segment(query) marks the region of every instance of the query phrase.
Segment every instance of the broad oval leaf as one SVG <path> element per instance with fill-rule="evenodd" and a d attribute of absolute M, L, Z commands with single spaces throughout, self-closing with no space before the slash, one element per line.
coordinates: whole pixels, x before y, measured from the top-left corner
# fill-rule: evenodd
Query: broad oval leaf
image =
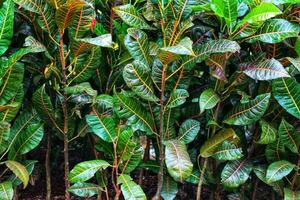
<path fill-rule="evenodd" d="M 120 174 L 117 180 L 118 185 L 119 184 L 121 184 L 121 190 L 124 197 L 124 199 L 129 200 L 137 200 L 137 199 L 141 200 L 145 200 L 147 199 L 145 194 L 140 186 L 135 183 L 129 175 L 125 174 Z"/>
<path fill-rule="evenodd" d="M 27 153 L 37 147 L 43 138 L 44 132 L 44 128 L 42 123 L 37 123 L 39 124 L 31 124 L 27 127 L 25 131 L 22 132 L 22 134 L 18 134 L 15 141 L 12 146 L 12 148 L 9 153 L 9 159 L 14 160 L 19 153 L 21 155 Z"/>
<path fill-rule="evenodd" d="M 220 130 L 217 134 L 216 134 L 212 136 L 212 137 L 205 141 L 200 150 L 200 155 L 203 157 L 208 157 L 214 154 L 216 150 L 224 141 L 230 139 L 235 138 L 237 137 L 233 129 L 229 128 L 225 129 Z"/>
<path fill-rule="evenodd" d="M 102 47 L 117 49 L 118 47 L 118 45 L 112 41 L 112 35 L 110 34 L 106 34 L 93 38 L 81 38 L 76 40 L 82 43 L 86 43 L 88 44 L 97 46 Z"/>
<path fill-rule="evenodd" d="M 135 7 L 134 6 L 130 4 L 125 4 L 127 5 L 123 5 L 116 7 L 113 8 L 114 12 L 127 24 L 135 28 L 144 29 L 153 29 L 153 28 L 149 26 L 146 22 L 137 11 Z"/>
<path fill-rule="evenodd" d="M 245 63 L 240 65 L 242 71 L 250 77 L 255 80 L 270 80 L 279 78 L 284 77 L 290 77 L 290 76 L 285 70 L 281 63 L 273 58 L 272 59 L 268 59 L 258 63 Z"/>
<path fill-rule="evenodd" d="M 247 38 L 247 41 L 251 43 L 258 41 L 261 41 L 266 43 L 270 43 L 275 44 L 273 43 L 278 43 L 288 38 L 293 37 L 297 37 L 300 29 L 298 25 L 290 23 L 289 21 L 282 19 L 273 19 L 266 21 L 266 22 L 254 35 Z"/>
<path fill-rule="evenodd" d="M 162 198 L 165 200 L 171 200 L 175 199 L 176 196 L 178 192 L 178 184 L 170 177 L 168 176 L 164 178 L 163 185 L 161 193 Z"/>
<path fill-rule="evenodd" d="M 257 142 L 257 143 L 262 144 L 269 144 L 275 142 L 277 137 L 277 130 L 268 123 L 262 120 L 261 122 L 260 120 L 261 132 L 260 138 Z"/>
<path fill-rule="evenodd" d="M 194 56 L 195 54 L 192 48 L 193 42 L 190 38 L 186 37 L 179 42 L 179 43 L 174 46 L 167 47 L 161 48 L 161 50 L 169 52 L 175 54 L 181 55 L 185 55 Z"/>
<path fill-rule="evenodd" d="M 199 132 L 200 130 L 200 122 L 196 120 L 192 119 L 187 119 L 182 123 L 180 127 L 178 136 L 178 140 L 184 142 L 182 143 L 187 144 L 193 141 Z"/>
<path fill-rule="evenodd" d="M 262 22 L 275 16 L 281 14 L 281 13 L 280 9 L 273 4 L 271 3 L 262 2 L 261 4 L 253 8 L 238 24 L 236 28 L 238 28 L 245 24 L 246 23 L 253 23 Z"/>
<path fill-rule="evenodd" d="M 300 143 L 300 137 L 299 133 L 296 132 L 295 128 L 284 119 L 283 118 L 279 126 L 278 131 L 280 142 L 290 150 L 294 153 L 298 153 L 298 151 Z"/>
<path fill-rule="evenodd" d="M 199 101 L 200 108 L 200 112 L 203 113 L 205 110 L 214 108 L 220 100 L 219 96 L 215 93 L 213 89 L 207 89 L 203 91 L 200 96 Z"/>
<path fill-rule="evenodd" d="M 29 174 L 27 170 L 23 165 L 18 162 L 10 160 L 6 161 L 5 162 L 6 165 L 16 176 L 17 177 L 23 182 L 23 188 L 26 188 L 27 184 L 28 186 L 29 178 Z"/>
<path fill-rule="evenodd" d="M 243 158 L 242 148 L 237 147 L 236 145 L 231 143 L 228 141 L 224 141 L 216 150 L 213 155 L 213 157 L 219 160 L 236 160 L 241 158 L 242 156 Z"/>
<path fill-rule="evenodd" d="M 288 175 L 293 169 L 295 166 L 295 165 L 285 160 L 280 160 L 282 161 L 278 161 L 274 162 L 268 166 L 266 176 L 266 180 L 269 184 L 270 183 L 280 180 L 284 177 Z"/>
<path fill-rule="evenodd" d="M 224 123 L 226 123 L 232 125 L 248 125 L 253 123 L 260 119 L 264 114 L 268 106 L 270 97 L 270 93 L 265 93 L 267 94 L 262 94 L 257 96 L 254 100 L 248 101 L 250 102 L 240 104 L 234 107 L 229 113 L 224 121 Z"/>
<path fill-rule="evenodd" d="M 246 160 L 237 160 L 233 161 L 229 161 L 225 166 L 222 171 L 221 176 L 221 181 L 224 186 L 230 188 L 235 188 L 246 182 L 249 177 L 249 175 L 252 170 L 252 165 L 250 161 Z"/>
<path fill-rule="evenodd" d="M 107 142 L 112 142 L 117 138 L 117 134 L 115 128 L 116 126 L 114 121 L 113 118 L 109 117 L 102 117 L 97 113 L 93 115 L 87 115 L 86 117 L 86 121 L 91 129 L 93 130 L 93 132 L 103 140 Z"/>
<path fill-rule="evenodd" d="M 12 200 L 13 198 L 13 192 L 14 194 L 12 183 L 13 182 L 7 181 L 0 183 L 0 193 L 1 199 L 6 200 Z"/>
<path fill-rule="evenodd" d="M 187 90 L 183 89 L 177 89 L 174 91 L 172 91 L 169 101 L 167 105 L 168 108 L 174 108 L 179 106 L 185 103 L 187 98 L 189 97 L 189 94 Z"/>
<path fill-rule="evenodd" d="M 146 33 L 138 29 L 133 28 L 129 28 L 127 31 L 128 34 L 125 36 L 124 43 L 131 56 L 136 60 L 137 60 L 148 66 L 150 66 L 150 58 L 149 53 L 150 55 L 150 50 L 149 46 L 148 37 Z"/>
<path fill-rule="evenodd" d="M 165 161 L 169 174 L 173 177 L 175 181 L 179 181 L 182 182 L 187 178 L 189 177 L 192 172 L 193 165 L 191 161 L 188 153 L 185 144 L 177 140 L 171 140 L 165 142 Z"/>
<path fill-rule="evenodd" d="M 123 70 L 123 77 L 127 85 L 138 95 L 144 99 L 151 101 L 155 101 L 154 102 L 159 100 L 155 95 L 153 86 L 150 74 L 150 68 L 142 62 L 136 60 L 130 64 L 126 65 Z"/>
<path fill-rule="evenodd" d="M 78 164 L 71 170 L 68 178 L 71 183 L 82 182 L 86 181 L 93 177 L 96 172 L 101 169 L 105 169 L 111 165 L 107 162 L 103 160 L 91 160 L 89 161 L 85 161 Z"/>
<path fill-rule="evenodd" d="M 69 187 L 68 191 L 80 197 L 83 197 L 88 198 L 100 193 L 101 189 L 101 187 L 97 185 L 92 183 L 78 182 L 76 183 L 70 187 Z"/>
<path fill-rule="evenodd" d="M 14 19 L 14 5 L 13 0 L 7 0 L 2 3 L 0 10 L 0 56 L 5 53 L 11 43 L 12 35 L 13 37 Z"/>
<path fill-rule="evenodd" d="M 273 80 L 272 83 L 272 91 L 275 98 L 282 107 L 289 113 L 295 117 L 299 119 L 300 119 L 300 84 L 293 78 L 278 78 L 280 79 Z"/>

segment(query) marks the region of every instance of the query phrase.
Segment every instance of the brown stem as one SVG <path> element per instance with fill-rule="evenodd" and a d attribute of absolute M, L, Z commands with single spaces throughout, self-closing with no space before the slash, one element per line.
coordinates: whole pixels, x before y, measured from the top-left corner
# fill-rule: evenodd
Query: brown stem
<path fill-rule="evenodd" d="M 254 185 L 254 187 L 252 195 L 252 200 L 256 200 L 256 194 L 258 183 L 258 179 L 256 179 Z"/>
<path fill-rule="evenodd" d="M 201 196 L 202 186 L 204 178 L 204 176 L 207 164 L 208 159 L 206 158 L 205 158 L 202 170 L 201 171 L 200 179 L 198 184 L 197 191 L 197 200 L 201 200 Z"/>
<path fill-rule="evenodd" d="M 121 192 L 121 191 L 118 184 L 115 183 L 117 183 L 118 173 L 118 164 L 117 149 L 117 145 L 114 141 L 113 145 L 114 153 L 114 165 L 112 171 L 112 179 L 116 194 L 115 193 L 115 198 L 113 199 L 118 200 L 119 200 L 119 199 Z"/>
<path fill-rule="evenodd" d="M 64 128 L 63 132 L 64 138 L 63 137 L 64 143 L 64 163 L 65 177 L 64 175 L 65 183 L 65 200 L 69 200 L 70 199 L 70 195 L 68 191 L 68 189 L 70 186 L 70 184 L 68 180 L 69 170 L 69 163 L 68 136 L 68 120 L 67 103 L 66 101 L 67 99 L 64 93 L 63 95 L 64 97 L 62 101 L 62 108 L 64 116 Z M 67 83 L 66 68 L 65 57 L 64 52 L 64 48 L 63 35 L 64 34 L 60 33 L 60 45 L 59 47 L 61 64 L 62 72 L 62 83 L 65 88 Z"/>
<path fill-rule="evenodd" d="M 292 189 L 295 189 L 296 184 L 298 175 L 300 175 L 298 173 L 298 169 L 300 165 L 300 157 L 298 157 L 297 168 L 297 170 L 293 176 L 292 183 Z"/>
<path fill-rule="evenodd" d="M 163 146 L 164 132 L 164 94 L 166 75 L 166 67 L 164 64 L 162 72 L 161 88 L 160 107 L 160 123 L 159 136 L 159 140 L 158 142 L 160 154 L 159 157 L 160 166 L 158 175 L 158 179 L 157 190 L 155 195 L 153 198 L 153 200 L 159 200 L 160 198 L 163 185 L 164 167 L 164 148 Z"/>
<path fill-rule="evenodd" d="M 46 200 L 51 200 L 51 169 L 50 164 L 51 148 L 51 135 L 48 129 L 47 134 L 47 148 L 45 162 L 46 178 Z"/>
<path fill-rule="evenodd" d="M 145 152 L 143 157 L 143 161 L 145 161 L 149 160 L 149 156 L 150 144 L 150 140 L 151 139 L 147 138 L 147 144 L 146 142 Z M 143 169 L 140 170 L 139 179 L 139 185 L 142 186 L 143 184 L 143 179 L 145 170 Z"/>

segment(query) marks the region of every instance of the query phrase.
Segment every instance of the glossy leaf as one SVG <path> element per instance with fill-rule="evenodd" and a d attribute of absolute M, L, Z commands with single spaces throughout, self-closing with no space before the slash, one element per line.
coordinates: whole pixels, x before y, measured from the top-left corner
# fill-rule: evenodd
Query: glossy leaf
<path fill-rule="evenodd" d="M 176 196 L 178 192 L 178 184 L 170 177 L 166 177 L 163 182 L 163 185 L 161 195 L 164 200 L 171 200 L 175 199 Z"/>
<path fill-rule="evenodd" d="M 257 41 L 261 41 L 266 43 L 270 43 L 275 44 L 273 43 L 278 43 L 288 38 L 295 37 L 297 37 L 299 32 L 299 26 L 298 26 L 287 21 L 283 19 L 271 19 L 264 24 L 256 34 L 248 38 L 247 39 L 248 42 L 252 43 Z"/>
<path fill-rule="evenodd" d="M 155 101 L 153 102 L 160 100 L 155 96 L 154 89 L 152 83 L 152 81 L 150 75 L 150 68 L 142 62 L 136 60 L 130 64 L 126 65 L 123 71 L 123 76 L 124 80 L 128 86 L 129 87 L 138 95 L 144 99 L 150 101 Z"/>
<path fill-rule="evenodd" d="M 295 166 L 295 165 L 287 161 L 283 160 L 274 162 L 270 165 L 269 165 L 267 170 L 266 177 L 267 182 L 271 183 L 282 179 L 282 178 L 286 176 L 292 171 Z"/>
<path fill-rule="evenodd" d="M 92 178 L 97 171 L 103 169 L 105 169 L 110 166 L 110 164 L 103 160 L 91 160 L 89 161 L 85 161 L 78 164 L 71 170 L 68 178 L 71 183 L 82 182 L 86 181 Z"/>
<path fill-rule="evenodd" d="M 86 121 L 91 129 L 93 130 L 93 132 L 103 140 L 107 142 L 112 142 L 116 139 L 117 135 L 116 133 L 115 126 L 116 126 L 114 121 L 113 118 L 109 117 L 102 117 L 97 113 L 93 115 L 87 115 L 86 117 Z"/>
<path fill-rule="evenodd" d="M 207 140 L 205 142 L 202 146 L 200 150 L 200 155 L 203 157 L 208 157 L 214 154 L 218 147 L 226 140 L 237 137 L 235 134 L 234 130 L 230 128 L 226 129 L 223 129 L 221 130 L 216 134 Z"/>
<path fill-rule="evenodd" d="M 200 122 L 196 120 L 192 119 L 187 119 L 182 123 L 180 127 L 178 136 L 178 140 L 184 143 L 185 144 L 187 144 L 193 141 L 196 137 L 200 130 Z"/>
<path fill-rule="evenodd" d="M 235 188 L 246 182 L 248 180 L 250 172 L 252 171 L 252 164 L 247 160 L 235 160 L 227 163 L 223 169 L 221 175 L 221 179 L 222 185 L 223 183 L 225 187 L 234 188 Z"/>
<path fill-rule="evenodd" d="M 136 60 L 139 61 L 148 66 L 150 66 L 150 58 L 149 54 L 150 49 L 149 46 L 148 37 L 146 33 L 141 30 L 133 28 L 129 28 L 127 31 L 128 34 L 125 36 L 124 43 L 131 56 Z"/>
<path fill-rule="evenodd" d="M 226 123 L 232 125 L 248 125 L 253 123 L 260 119 L 264 114 L 267 108 L 269 103 L 270 95 L 269 93 L 265 93 L 267 94 L 262 94 L 257 96 L 254 100 L 252 100 L 246 103 L 242 103 L 234 107 L 229 113 L 224 121 L 224 123 Z"/>
<path fill-rule="evenodd" d="M 114 12 L 127 24 L 135 28 L 146 29 L 152 29 L 141 16 L 133 5 L 127 4 L 125 5 L 123 5 L 116 7 L 113 8 Z"/>
<path fill-rule="evenodd" d="M 262 144 L 269 144 L 275 142 L 277 137 L 277 130 L 275 128 L 265 121 L 261 120 L 263 121 L 260 121 L 261 131 L 260 139 L 257 142 L 257 143 Z"/>
<path fill-rule="evenodd" d="M 216 150 L 213 155 L 213 157 L 219 160 L 236 160 L 241 158 L 242 156 L 243 158 L 242 148 L 239 148 L 235 145 L 227 141 L 224 141 Z"/>
<path fill-rule="evenodd" d="M 280 79 L 273 80 L 272 83 L 272 91 L 275 98 L 282 107 L 289 113 L 295 117 L 299 119 L 300 119 L 300 92 L 299 94 L 300 88 L 300 84 L 293 78 L 278 78 Z"/>
<path fill-rule="evenodd" d="M 146 196 L 141 187 L 135 183 L 129 175 L 125 174 L 120 174 L 117 180 L 118 184 L 121 184 L 121 188 L 124 199 L 133 200 L 139 199 L 140 200 L 146 200 Z"/>
<path fill-rule="evenodd" d="M 182 182 L 183 181 L 187 178 L 189 177 L 192 172 L 193 165 L 191 161 L 188 153 L 185 144 L 177 140 L 171 140 L 165 142 L 165 160 L 168 171 L 170 175 L 170 176 L 174 178 L 174 180 Z"/>
<path fill-rule="evenodd" d="M 295 153 L 298 153 L 298 149 L 300 144 L 300 137 L 299 133 L 296 132 L 295 128 L 284 119 L 283 118 L 279 126 L 278 132 L 280 141 L 282 142 L 282 144 Z"/>
<path fill-rule="evenodd" d="M 80 197 L 83 197 L 88 198 L 100 193 L 101 187 L 100 187 L 97 185 L 92 183 L 78 182 L 76 183 L 70 187 L 69 187 L 68 191 Z"/>
<path fill-rule="evenodd" d="M 203 113 L 205 110 L 214 108 L 220 100 L 219 96 L 215 93 L 213 89 L 207 89 L 203 91 L 200 96 L 199 101 L 200 108 L 200 112 Z"/>
<path fill-rule="evenodd" d="M 284 188 L 284 200 L 298 200 L 300 197 L 300 191 L 293 191 L 287 188 Z"/>
<path fill-rule="evenodd" d="M 170 97 L 169 102 L 167 106 L 169 108 L 174 108 L 179 106 L 185 103 L 187 98 L 189 97 L 189 92 L 184 89 L 176 89 L 176 90 L 172 92 Z"/>
<path fill-rule="evenodd" d="M 6 200 L 12 200 L 13 198 L 13 193 L 14 195 L 12 184 L 10 181 L 6 181 L 1 183 L 0 184 L 0 193 L 1 199 Z"/>
<path fill-rule="evenodd" d="M 23 182 L 23 188 L 26 188 L 27 184 L 28 186 L 29 178 L 29 174 L 27 170 L 23 165 L 18 162 L 10 160 L 6 161 L 5 162 L 6 166 Z"/>
<path fill-rule="evenodd" d="M 84 43 L 88 43 L 88 44 L 97 46 L 102 47 L 117 49 L 118 48 L 117 44 L 116 44 L 112 41 L 112 37 L 111 34 L 106 34 L 93 38 L 85 38 L 77 39 L 77 41 Z"/>
<path fill-rule="evenodd" d="M 190 38 L 186 37 L 179 42 L 179 43 L 174 46 L 166 47 L 161 49 L 161 50 L 169 52 L 174 54 L 183 55 L 187 55 L 194 56 L 195 54 L 192 48 L 193 42 Z"/>
<path fill-rule="evenodd" d="M 12 35 L 13 37 L 14 19 L 14 5 L 13 0 L 5 0 L 2 5 L 0 9 L 0 56 L 5 53 L 11 43 Z"/>
<path fill-rule="evenodd" d="M 270 80 L 279 78 L 284 77 L 290 77 L 290 76 L 285 70 L 281 63 L 273 58 L 272 59 L 268 59 L 258 63 L 245 63 L 240 65 L 242 71 L 250 77 L 255 80 Z"/>

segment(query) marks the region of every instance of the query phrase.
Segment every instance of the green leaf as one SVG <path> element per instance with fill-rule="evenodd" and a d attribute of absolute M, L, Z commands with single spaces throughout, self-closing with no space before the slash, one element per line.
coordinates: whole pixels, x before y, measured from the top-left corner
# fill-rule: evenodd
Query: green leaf
<path fill-rule="evenodd" d="M 270 80 L 279 78 L 284 77 L 290 77 L 290 76 L 285 70 L 281 63 L 273 58 L 272 59 L 268 59 L 258 63 L 244 63 L 240 65 L 241 69 L 244 73 L 250 77 L 255 80 Z"/>
<path fill-rule="evenodd" d="M 293 78 L 278 78 L 280 79 L 273 80 L 272 83 L 272 91 L 275 98 L 282 107 L 289 113 L 295 117 L 299 119 L 300 119 L 300 92 L 299 94 L 300 88 L 300 84 Z"/>
<path fill-rule="evenodd" d="M 97 113 L 93 115 L 87 115 L 86 117 L 86 121 L 95 134 L 105 141 L 108 142 L 114 142 L 117 136 L 115 128 L 116 126 L 114 121 L 113 118 L 109 117 L 102 117 Z"/>
<path fill-rule="evenodd" d="M 236 24 L 238 13 L 237 7 L 238 5 L 238 0 L 223 0 L 225 5 L 224 10 L 224 16 L 226 24 L 230 31 L 231 32 Z"/>
<path fill-rule="evenodd" d="M 92 183 L 78 182 L 76 183 L 70 187 L 69 187 L 68 191 L 80 197 L 83 197 L 88 198 L 100 193 L 101 189 L 101 187 L 97 185 Z"/>
<path fill-rule="evenodd" d="M 271 2 L 277 5 L 284 4 L 296 4 L 300 3 L 300 0 L 263 0 L 267 2 Z"/>
<path fill-rule="evenodd" d="M 101 47 L 111 48 L 116 49 L 118 48 L 118 45 L 112 41 L 112 35 L 110 34 L 106 34 L 93 38 L 85 38 L 77 39 L 77 41 L 84 43 L 85 43 Z"/>
<path fill-rule="evenodd" d="M 284 188 L 284 200 L 296 200 L 300 199 L 300 191 L 293 191 L 287 188 Z"/>
<path fill-rule="evenodd" d="M 60 121 L 56 119 L 53 106 L 52 105 L 49 95 L 46 93 L 45 89 L 45 85 L 44 85 L 34 92 L 32 100 L 35 108 L 39 115 L 44 121 L 49 123 L 50 125 L 54 125 L 54 127 L 62 133 L 64 133 L 60 125 Z"/>
<path fill-rule="evenodd" d="M 19 162 L 8 160 L 9 161 L 5 161 L 6 166 L 23 182 L 23 188 L 26 188 L 27 184 L 28 186 L 29 178 L 29 174 L 25 167 L 21 164 Z"/>
<path fill-rule="evenodd" d="M 191 161 L 188 153 L 185 144 L 177 140 L 170 140 L 165 142 L 165 161 L 169 174 L 173 177 L 175 181 L 179 181 L 182 182 L 191 175 L 193 167 L 193 165 Z"/>
<path fill-rule="evenodd" d="M 145 131 L 147 134 L 151 134 L 155 132 L 154 129 L 154 125 L 155 127 L 154 121 L 149 112 L 140 104 L 134 99 L 123 94 L 118 94 L 115 92 L 115 97 L 117 101 L 122 106 L 120 107 L 114 107 L 119 109 L 116 111 L 120 118 L 125 119 L 127 119 L 129 124 L 131 125 L 134 130 L 138 130 Z"/>
<path fill-rule="evenodd" d="M 219 96 L 214 92 L 214 90 L 209 88 L 209 89 L 204 90 L 201 94 L 199 100 L 200 109 L 200 113 L 203 113 L 205 110 L 214 108 L 220 100 Z"/>
<path fill-rule="evenodd" d="M 134 152 L 136 145 L 137 147 L 136 143 L 130 138 L 133 136 L 133 132 L 132 129 L 127 129 L 120 131 L 119 129 L 118 132 L 117 148 L 118 154 L 121 160 L 125 161 L 130 159 Z"/>
<path fill-rule="evenodd" d="M 68 178 L 71 183 L 82 182 L 86 181 L 93 177 L 96 172 L 101 169 L 105 169 L 110 166 L 110 164 L 103 160 L 91 160 L 89 161 L 85 161 L 78 164 L 71 170 Z"/>
<path fill-rule="evenodd" d="M 125 36 L 124 43 L 131 56 L 136 60 L 139 61 L 148 66 L 150 66 L 150 56 L 149 58 L 150 50 L 149 45 L 148 38 L 146 33 L 138 29 L 132 28 L 130 28 L 126 30 L 128 34 Z"/>
<path fill-rule="evenodd" d="M 217 134 L 216 134 L 207 140 L 205 142 L 202 146 L 200 150 L 200 155 L 203 157 L 208 157 L 214 154 L 217 149 L 224 141 L 230 139 L 235 138 L 237 137 L 233 129 L 229 128 L 225 129 L 220 130 Z"/>
<path fill-rule="evenodd" d="M 265 93 L 267 94 L 262 94 L 257 96 L 255 99 L 250 101 L 246 103 L 242 103 L 234 107 L 229 113 L 224 121 L 224 123 L 226 123 L 232 125 L 248 125 L 253 123 L 260 119 L 264 114 L 268 106 L 270 97 L 270 93 Z"/>
<path fill-rule="evenodd" d="M 232 53 L 238 52 L 240 49 L 240 47 L 237 42 L 223 39 L 221 40 L 211 40 L 195 48 L 195 56 L 191 57 L 192 58 L 185 63 L 188 63 L 194 61 L 195 61 L 198 63 L 200 63 L 201 62 L 207 58 L 212 54 L 219 53 L 231 52 Z M 185 64 L 184 62 L 183 66 Z"/>
<path fill-rule="evenodd" d="M 137 147 L 133 149 L 129 152 L 131 154 L 130 158 L 127 159 L 125 163 L 124 161 L 120 166 L 120 168 L 123 172 L 124 173 L 128 173 L 128 174 L 136 169 L 140 163 L 142 159 L 142 157 L 144 153 L 144 149 L 141 147 Z"/>
<path fill-rule="evenodd" d="M 221 183 L 225 185 L 223 186 L 230 188 L 234 188 L 238 187 L 246 182 L 249 177 L 249 175 L 252 170 L 252 164 L 247 160 L 235 160 L 233 161 L 229 161 L 225 166 L 222 171 L 221 176 Z"/>
<path fill-rule="evenodd" d="M 153 29 L 153 28 L 149 26 L 143 18 L 142 18 L 133 5 L 127 4 L 126 5 L 122 5 L 117 7 L 114 7 L 113 10 L 124 22 L 130 26 L 141 29 Z"/>
<path fill-rule="evenodd" d="M 13 198 L 13 192 L 14 194 L 13 190 L 12 183 L 13 182 L 7 181 L 0 183 L 0 193 L 1 199 L 6 200 L 12 200 Z"/>
<path fill-rule="evenodd" d="M 169 103 L 167 105 L 168 108 L 174 108 L 179 106 L 185 103 L 187 98 L 189 97 L 189 94 L 187 90 L 183 89 L 177 89 L 174 91 L 172 91 L 169 101 Z"/>
<path fill-rule="evenodd" d="M 161 48 L 161 50 L 169 52 L 174 54 L 181 55 L 187 55 L 194 56 L 195 54 L 192 48 L 193 42 L 190 38 L 186 37 L 179 42 L 179 43 L 174 46 L 167 47 L 163 48 Z"/>
<path fill-rule="evenodd" d="M 5 1 L 4 1 L 1 8 L 0 9 L 0 56 L 4 54 L 8 48 L 11 43 L 11 40 L 13 36 L 14 20 L 14 5 L 13 0 L 7 0 Z"/>
<path fill-rule="evenodd" d="M 280 180 L 284 177 L 288 175 L 293 169 L 295 166 L 295 165 L 287 161 L 283 160 L 279 161 L 274 162 L 268 166 L 266 175 L 266 179 L 268 183 L 271 183 Z"/>
<path fill-rule="evenodd" d="M 86 5 L 85 1 L 79 0 L 68 0 L 68 1 L 57 9 L 55 13 L 55 21 L 61 33 L 62 34 L 63 34 L 65 30 L 73 21 L 75 19 L 76 13 L 80 11 L 82 7 Z"/>
<path fill-rule="evenodd" d="M 163 185 L 161 193 L 162 198 L 165 200 L 171 200 L 175 199 L 176 196 L 178 192 L 178 184 L 171 178 L 167 176 L 167 177 L 164 178 Z"/>
<path fill-rule="evenodd" d="M 264 25 L 260 28 L 256 34 L 252 36 L 247 38 L 247 41 L 251 43 L 258 41 L 261 41 L 266 43 L 270 43 L 275 44 L 273 43 L 278 43 L 288 38 L 295 37 L 297 37 L 299 32 L 299 26 L 295 24 L 293 24 L 283 19 L 273 19 L 266 21 Z"/>
<path fill-rule="evenodd" d="M 242 150 L 242 148 L 235 147 L 237 146 L 233 144 L 228 141 L 224 141 L 216 150 L 213 155 L 213 157 L 219 160 L 236 160 L 242 157 L 243 157 Z"/>
<path fill-rule="evenodd" d="M 147 199 L 145 194 L 140 186 L 135 183 L 129 175 L 125 174 L 120 174 L 117 180 L 118 185 L 119 184 L 121 184 L 121 190 L 124 197 L 124 199 L 129 200 L 145 200 Z"/>
<path fill-rule="evenodd" d="M 10 160 L 14 160 L 15 159 L 17 155 L 21 155 L 27 153 L 37 147 L 43 138 L 44 132 L 43 124 L 41 123 L 37 123 L 39 124 L 31 124 L 27 127 L 25 131 L 24 131 L 16 137 L 16 139 L 12 146 L 12 148 L 9 153 L 9 156 L 8 156 Z"/>
<path fill-rule="evenodd" d="M 135 60 L 130 64 L 126 65 L 123 70 L 123 76 L 124 80 L 128 86 L 129 87 L 138 95 L 144 99 L 146 100 L 155 102 L 160 100 L 155 96 L 155 95 L 153 86 L 150 74 L 150 69 L 148 66 L 141 62 L 137 60 Z"/>
<path fill-rule="evenodd" d="M 10 136 L 10 125 L 9 123 L 4 121 L 0 121 L 0 155 L 7 149 L 9 142 L 8 144 L 8 140 Z"/>
<path fill-rule="evenodd" d="M 279 126 L 278 132 L 280 141 L 282 142 L 284 146 L 285 146 L 289 149 L 294 153 L 298 153 L 298 149 L 300 144 L 300 137 L 299 133 L 296 132 L 295 128 L 284 119 L 283 118 Z"/>
<path fill-rule="evenodd" d="M 193 141 L 199 132 L 200 130 L 200 122 L 196 120 L 192 119 L 187 119 L 182 123 L 180 127 L 178 136 L 178 140 L 184 143 L 185 144 L 187 144 Z"/>
<path fill-rule="evenodd" d="M 282 13 L 278 7 L 271 3 L 262 2 L 261 4 L 253 8 L 238 24 L 236 28 L 236 29 L 240 27 L 246 23 L 250 23 L 250 24 L 264 21 Z"/>
<path fill-rule="evenodd" d="M 260 120 L 261 132 L 260 138 L 257 142 L 257 143 L 262 144 L 269 144 L 275 142 L 277 137 L 277 130 L 268 123 L 262 120 L 261 122 Z"/>

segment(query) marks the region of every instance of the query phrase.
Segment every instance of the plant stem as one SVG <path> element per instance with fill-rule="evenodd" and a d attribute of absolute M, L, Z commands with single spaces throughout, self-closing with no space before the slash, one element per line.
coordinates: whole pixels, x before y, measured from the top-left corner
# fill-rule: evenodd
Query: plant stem
<path fill-rule="evenodd" d="M 166 75 L 166 67 L 164 64 L 162 72 L 161 88 L 160 107 L 160 123 L 159 136 L 159 140 L 158 142 L 160 154 L 159 157 L 160 166 L 158 175 L 158 179 L 157 190 L 155 195 L 152 199 L 156 200 L 160 199 L 161 191 L 162 191 L 164 174 L 164 149 L 163 145 L 164 135 L 164 94 Z"/>
<path fill-rule="evenodd" d="M 208 159 L 206 157 L 204 160 L 203 168 L 202 168 L 200 177 L 197 189 L 197 200 L 201 200 L 201 194 L 202 186 L 204 178 L 204 176 L 207 164 Z"/>
<path fill-rule="evenodd" d="M 51 135 L 48 129 L 47 134 L 47 148 L 45 162 L 46 178 L 46 200 L 51 200 L 51 169 L 50 164 L 51 148 Z"/>

